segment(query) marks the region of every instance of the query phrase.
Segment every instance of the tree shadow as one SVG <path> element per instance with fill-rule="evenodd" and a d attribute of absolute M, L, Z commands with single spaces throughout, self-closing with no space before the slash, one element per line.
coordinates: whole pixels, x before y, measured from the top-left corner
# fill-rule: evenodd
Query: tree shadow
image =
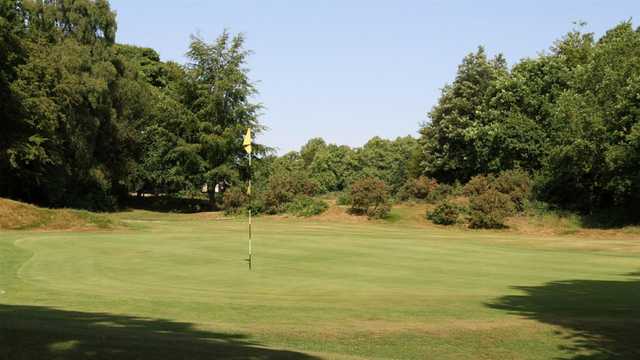
<path fill-rule="evenodd" d="M 163 195 L 161 196 L 143 196 L 139 197 L 135 196 L 131 196 L 125 200 L 123 205 L 130 209 L 146 210 L 158 212 L 173 213 L 194 213 L 214 210 L 207 199 L 187 198 L 168 195 Z"/>
<path fill-rule="evenodd" d="M 573 344 L 561 348 L 567 355 L 558 359 L 573 360 L 640 359 L 640 281 L 565 280 L 552 282 L 539 286 L 517 286 L 513 288 L 524 292 L 524 295 L 511 295 L 502 297 L 487 305 L 488 307 L 505 311 L 544 323 L 562 327 L 569 332 L 568 338 Z M 627 276 L 640 276 L 640 273 L 634 273 Z"/>
<path fill-rule="evenodd" d="M 102 313 L 89 313 L 60 310 L 47 307 L 4 305 L 0 304 L 0 360 L 17 359 L 27 360 L 36 359 L 164 359 L 168 360 L 189 359 L 254 359 L 258 360 L 281 359 L 309 360 L 318 358 L 306 354 L 290 351 L 263 348 L 247 339 L 246 335 L 213 332 L 196 329 L 193 324 L 159 319 L 151 319 Z"/>
<path fill-rule="evenodd" d="M 628 226 L 635 226 L 640 225 L 640 213 L 639 209 L 617 208 L 610 208 L 608 209 L 601 209 L 589 214 L 582 214 L 580 217 L 580 223 L 584 228 L 595 229 L 619 229 Z"/>

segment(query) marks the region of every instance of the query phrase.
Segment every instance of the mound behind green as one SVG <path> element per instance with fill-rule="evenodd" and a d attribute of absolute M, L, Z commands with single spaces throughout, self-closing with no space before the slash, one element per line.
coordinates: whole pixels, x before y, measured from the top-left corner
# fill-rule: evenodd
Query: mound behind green
<path fill-rule="evenodd" d="M 8 199 L 0 198 L 0 230 L 20 230 L 29 229 L 52 230 L 67 230 L 72 229 L 79 230 L 84 229 L 111 228 L 116 224 L 107 216 L 80 210 L 62 209 L 48 209 Z"/>

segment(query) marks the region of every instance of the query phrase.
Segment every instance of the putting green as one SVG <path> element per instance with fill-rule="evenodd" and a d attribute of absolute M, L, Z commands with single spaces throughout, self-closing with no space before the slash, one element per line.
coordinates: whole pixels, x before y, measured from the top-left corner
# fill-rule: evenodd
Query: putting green
<path fill-rule="evenodd" d="M 132 229 L 89 232 L 0 232 L 0 358 L 137 358 L 338 359 L 553 359 L 640 358 L 640 252 L 640 241 L 524 237 L 508 233 L 454 230 L 405 224 L 353 223 L 258 218 L 254 227 L 254 271 L 247 270 L 246 224 L 241 220 L 152 213 L 135 211 L 116 215 L 132 224 Z"/>

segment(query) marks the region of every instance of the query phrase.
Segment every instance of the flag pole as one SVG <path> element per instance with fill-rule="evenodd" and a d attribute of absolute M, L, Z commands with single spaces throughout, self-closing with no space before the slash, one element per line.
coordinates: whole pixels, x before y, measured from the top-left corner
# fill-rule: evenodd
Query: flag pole
<path fill-rule="evenodd" d="M 252 228 L 251 230 L 252 222 L 251 198 L 252 195 L 251 192 L 251 178 L 252 174 L 251 169 L 251 161 L 252 155 L 250 151 L 249 156 L 249 203 L 248 224 L 249 246 L 249 269 L 252 270 Z"/>
<path fill-rule="evenodd" d="M 252 220 L 251 199 L 252 195 L 251 191 L 252 171 L 251 167 L 252 153 L 252 143 L 251 128 L 247 128 L 247 132 L 243 139 L 243 146 L 249 157 L 249 180 L 247 192 L 249 202 L 248 221 L 248 231 L 249 249 L 248 247 L 249 253 L 248 261 L 249 265 L 249 270 L 252 270 Z"/>

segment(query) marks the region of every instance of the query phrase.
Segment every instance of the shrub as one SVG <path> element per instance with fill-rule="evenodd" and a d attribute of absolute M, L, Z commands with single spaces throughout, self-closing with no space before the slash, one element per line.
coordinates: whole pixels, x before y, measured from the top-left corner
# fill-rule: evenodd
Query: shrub
<path fill-rule="evenodd" d="M 432 221 L 436 224 L 445 225 L 452 225 L 458 222 L 458 219 L 460 215 L 461 209 L 458 205 L 452 204 L 447 201 L 441 201 L 435 208 L 432 212 L 427 212 L 427 218 Z"/>
<path fill-rule="evenodd" d="M 223 208 L 226 213 L 230 214 L 239 212 L 242 207 L 247 203 L 248 197 L 241 187 L 232 187 L 224 192 L 223 197 Z"/>
<path fill-rule="evenodd" d="M 466 196 L 471 197 L 478 196 L 485 193 L 491 189 L 495 190 L 503 194 L 508 195 L 515 206 L 515 210 L 519 212 L 524 211 L 527 204 L 531 197 L 532 189 L 532 181 L 527 173 L 522 170 L 508 170 L 502 172 L 496 176 L 491 174 L 487 175 L 479 175 L 472 178 L 465 186 L 463 191 Z"/>
<path fill-rule="evenodd" d="M 435 179 L 428 178 L 424 176 L 420 176 L 419 178 L 414 181 L 414 197 L 421 199 L 426 199 L 439 185 Z"/>
<path fill-rule="evenodd" d="M 276 186 L 270 184 L 262 195 L 262 198 L 264 207 L 264 211 L 269 214 L 275 214 L 284 212 L 286 209 L 286 205 L 295 198 L 295 194 L 286 189 Z"/>
<path fill-rule="evenodd" d="M 404 187 L 401 187 L 395 196 L 396 199 L 400 201 L 406 201 L 411 199 L 411 195 L 409 191 L 407 191 L 406 186 L 402 186 Z"/>
<path fill-rule="evenodd" d="M 427 199 L 432 192 L 439 186 L 436 180 L 423 176 L 417 177 L 419 178 L 408 179 L 399 193 L 399 199 L 406 200 L 410 198 L 423 199 Z"/>
<path fill-rule="evenodd" d="M 338 205 L 347 205 L 351 204 L 351 200 L 348 193 L 346 192 L 342 192 L 337 196 L 336 203 Z"/>
<path fill-rule="evenodd" d="M 436 202 L 445 200 L 448 196 L 455 195 L 458 190 L 455 185 L 442 184 L 438 184 L 438 186 L 433 189 L 429 194 L 426 201 L 432 202 Z"/>
<path fill-rule="evenodd" d="M 366 214 L 369 218 L 385 218 L 391 207 L 389 200 L 389 191 L 385 183 L 381 180 L 376 178 L 368 177 L 354 182 L 351 186 L 349 191 L 349 195 L 351 207 L 351 213 L 362 215 Z"/>
<path fill-rule="evenodd" d="M 389 203 L 382 203 L 384 204 L 380 204 L 376 207 L 369 208 L 367 212 L 367 216 L 372 219 L 382 219 L 387 218 L 391 209 L 391 204 Z"/>
<path fill-rule="evenodd" d="M 321 214 L 328 209 L 328 204 L 324 201 L 320 199 L 316 199 L 305 195 L 300 195 L 287 205 L 287 212 L 293 215 L 298 216 L 307 217 Z"/>
<path fill-rule="evenodd" d="M 475 195 L 470 198 L 470 227 L 475 228 L 501 228 L 505 226 L 504 222 L 507 216 L 511 215 L 514 211 L 515 207 L 510 197 L 494 189 L 490 189 L 485 192 L 478 195 Z"/>
<path fill-rule="evenodd" d="M 290 173 L 274 174 L 269 178 L 266 189 L 262 195 L 264 203 L 264 211 L 271 214 L 281 213 L 285 211 L 288 203 L 294 200 L 296 196 L 301 195 L 314 196 L 318 189 L 318 184 L 301 173 L 297 173 L 289 172 Z"/>
<path fill-rule="evenodd" d="M 531 198 L 532 188 L 532 180 L 526 172 L 522 170 L 509 170 L 500 173 L 498 177 L 495 180 L 495 185 L 496 190 L 509 196 L 514 204 L 518 212 L 524 211 L 527 204 Z"/>
<path fill-rule="evenodd" d="M 263 198 L 259 196 L 260 197 L 252 197 L 250 201 L 246 206 L 246 210 L 248 211 L 250 210 L 252 214 L 259 214 L 265 212 L 266 212 L 266 208 L 264 204 L 264 200 Z"/>
<path fill-rule="evenodd" d="M 472 197 L 480 195 L 488 191 L 489 189 L 494 188 L 495 176 L 491 175 L 477 175 L 471 178 L 468 183 L 464 186 L 463 190 L 463 194 L 468 197 Z"/>

